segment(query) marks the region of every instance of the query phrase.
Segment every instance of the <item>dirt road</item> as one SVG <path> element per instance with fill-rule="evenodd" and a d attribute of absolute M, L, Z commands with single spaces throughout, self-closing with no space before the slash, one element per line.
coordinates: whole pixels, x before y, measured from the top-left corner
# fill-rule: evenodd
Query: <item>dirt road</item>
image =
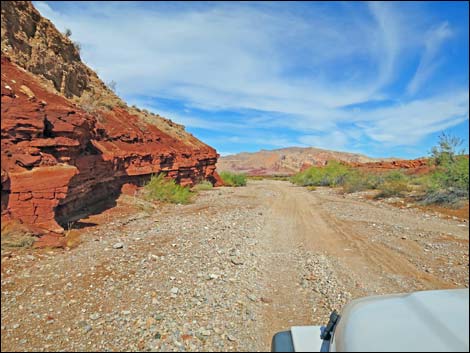
<path fill-rule="evenodd" d="M 82 245 L 69 251 L 7 253 L 2 255 L 2 350 L 112 350 L 195 351 L 269 350 L 272 334 L 295 325 L 324 324 L 333 308 L 339 310 L 351 299 L 367 295 L 445 288 L 468 287 L 468 223 L 409 208 L 400 208 L 381 202 L 367 200 L 358 195 L 341 195 L 330 189 L 306 190 L 285 181 L 251 181 L 246 188 L 222 188 L 203 192 L 192 205 L 166 205 L 154 210 L 137 206 L 132 197 L 123 197 L 117 208 L 83 221 Z"/>

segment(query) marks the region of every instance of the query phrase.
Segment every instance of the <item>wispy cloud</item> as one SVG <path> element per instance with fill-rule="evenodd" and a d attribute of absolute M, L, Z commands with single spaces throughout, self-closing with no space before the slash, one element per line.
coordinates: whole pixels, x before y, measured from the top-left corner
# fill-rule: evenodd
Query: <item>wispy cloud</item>
<path fill-rule="evenodd" d="M 468 119 L 468 96 L 468 79 L 465 86 L 458 85 L 444 92 L 435 91 L 432 95 L 419 95 L 422 87 L 432 81 L 445 54 L 441 48 L 455 40 L 454 25 L 449 21 L 433 20 L 418 3 L 410 4 L 379 2 L 347 4 L 295 3 L 171 3 L 109 2 L 105 4 L 89 2 L 33 2 L 42 14 L 50 19 L 62 30 L 70 27 L 73 39 L 82 43 L 82 57 L 97 71 L 104 81 L 116 80 L 118 93 L 136 103 L 184 124 L 188 127 L 226 136 L 226 143 L 243 145 L 292 144 L 347 149 L 356 144 L 364 145 L 369 141 L 395 146 L 412 146 L 430 134 Z M 409 67 L 420 54 L 419 64 Z M 160 101 L 170 101 L 173 105 L 163 106 Z M 228 151 L 223 142 L 217 143 L 219 147 Z M 132 98 L 146 95 L 146 101 Z M 468 76 L 468 56 L 465 70 Z M 215 135 L 208 140 L 218 141 Z"/>
<path fill-rule="evenodd" d="M 313 146 L 326 149 L 341 150 L 348 149 L 348 145 L 350 148 L 350 141 L 347 135 L 340 131 L 335 131 L 322 135 L 305 135 L 299 137 L 299 141 L 303 144 L 309 146 Z"/>
<path fill-rule="evenodd" d="M 407 93 L 414 95 L 418 90 L 442 63 L 442 61 L 439 57 L 441 47 L 445 42 L 448 39 L 452 36 L 452 31 L 447 21 L 432 29 L 426 38 L 424 51 L 417 69 L 412 79 L 407 87 Z"/>
<path fill-rule="evenodd" d="M 390 106 L 372 110 L 357 115 L 354 119 L 358 120 L 364 131 L 369 137 L 376 141 L 390 145 L 399 145 L 403 146 L 417 144 L 424 136 L 441 131 L 458 124 L 468 119 L 469 113 L 469 94 L 467 89 L 462 91 L 449 93 L 439 96 L 434 96 L 426 99 L 416 100 L 404 104 L 400 103 Z"/>
<path fill-rule="evenodd" d="M 371 12 L 377 24 L 377 28 L 373 30 L 378 34 L 371 43 L 371 49 L 378 54 L 375 55 L 383 57 L 378 62 L 379 69 L 377 76 L 377 85 L 380 86 L 389 82 L 394 72 L 396 59 L 400 51 L 400 44 L 401 40 L 399 31 L 400 29 L 399 17 L 394 9 L 393 4 L 385 2 L 369 2 L 368 5 Z"/>

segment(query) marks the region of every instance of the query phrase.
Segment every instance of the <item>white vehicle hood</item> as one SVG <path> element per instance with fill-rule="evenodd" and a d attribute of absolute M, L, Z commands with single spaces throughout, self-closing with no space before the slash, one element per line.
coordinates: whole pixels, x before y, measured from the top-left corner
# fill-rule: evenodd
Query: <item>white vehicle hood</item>
<path fill-rule="evenodd" d="M 355 300 L 345 307 L 335 331 L 331 344 L 330 351 L 459 351 L 469 351 L 469 290 L 464 288 L 459 290 L 446 290 L 417 292 L 410 294 L 405 294 L 371 297 Z"/>

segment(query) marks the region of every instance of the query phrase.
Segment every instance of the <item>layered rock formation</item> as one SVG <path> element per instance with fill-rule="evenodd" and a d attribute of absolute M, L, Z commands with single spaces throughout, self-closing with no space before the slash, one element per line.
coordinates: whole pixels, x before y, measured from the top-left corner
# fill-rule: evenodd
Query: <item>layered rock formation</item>
<path fill-rule="evenodd" d="M 206 145 L 184 130 L 182 126 L 161 117 L 129 107 L 102 83 L 93 71 L 81 62 L 77 49 L 69 39 L 61 35 L 49 21 L 41 17 L 30 2 L 11 1 L 2 3 L 1 116 L 1 202 L 2 220 L 16 219 L 52 232 L 62 232 L 64 224 L 101 201 L 111 199 L 120 193 L 121 187 L 127 183 L 140 184 L 153 173 L 164 172 L 183 185 L 192 184 L 204 178 L 215 184 L 220 181 L 214 167 L 219 156 L 214 149 Z"/>

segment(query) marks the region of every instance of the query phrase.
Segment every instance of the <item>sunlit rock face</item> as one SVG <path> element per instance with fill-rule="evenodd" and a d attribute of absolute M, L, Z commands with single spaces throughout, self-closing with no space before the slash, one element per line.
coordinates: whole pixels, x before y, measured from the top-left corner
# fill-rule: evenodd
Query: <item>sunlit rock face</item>
<path fill-rule="evenodd" d="M 185 131 L 184 127 L 162 117 L 128 106 L 106 87 L 94 72 L 81 62 L 79 54 L 72 42 L 58 31 L 51 22 L 41 17 L 31 3 L 10 1 L 2 5 L 1 114 L 1 202 L 2 220 L 15 220 L 52 232 L 62 232 L 64 224 L 75 215 L 84 212 L 95 204 L 118 196 L 124 183 L 140 185 L 154 173 L 164 172 L 182 185 L 190 185 L 202 180 L 208 180 L 215 184 L 220 184 L 220 179 L 215 171 L 218 155 L 216 151 Z"/>

